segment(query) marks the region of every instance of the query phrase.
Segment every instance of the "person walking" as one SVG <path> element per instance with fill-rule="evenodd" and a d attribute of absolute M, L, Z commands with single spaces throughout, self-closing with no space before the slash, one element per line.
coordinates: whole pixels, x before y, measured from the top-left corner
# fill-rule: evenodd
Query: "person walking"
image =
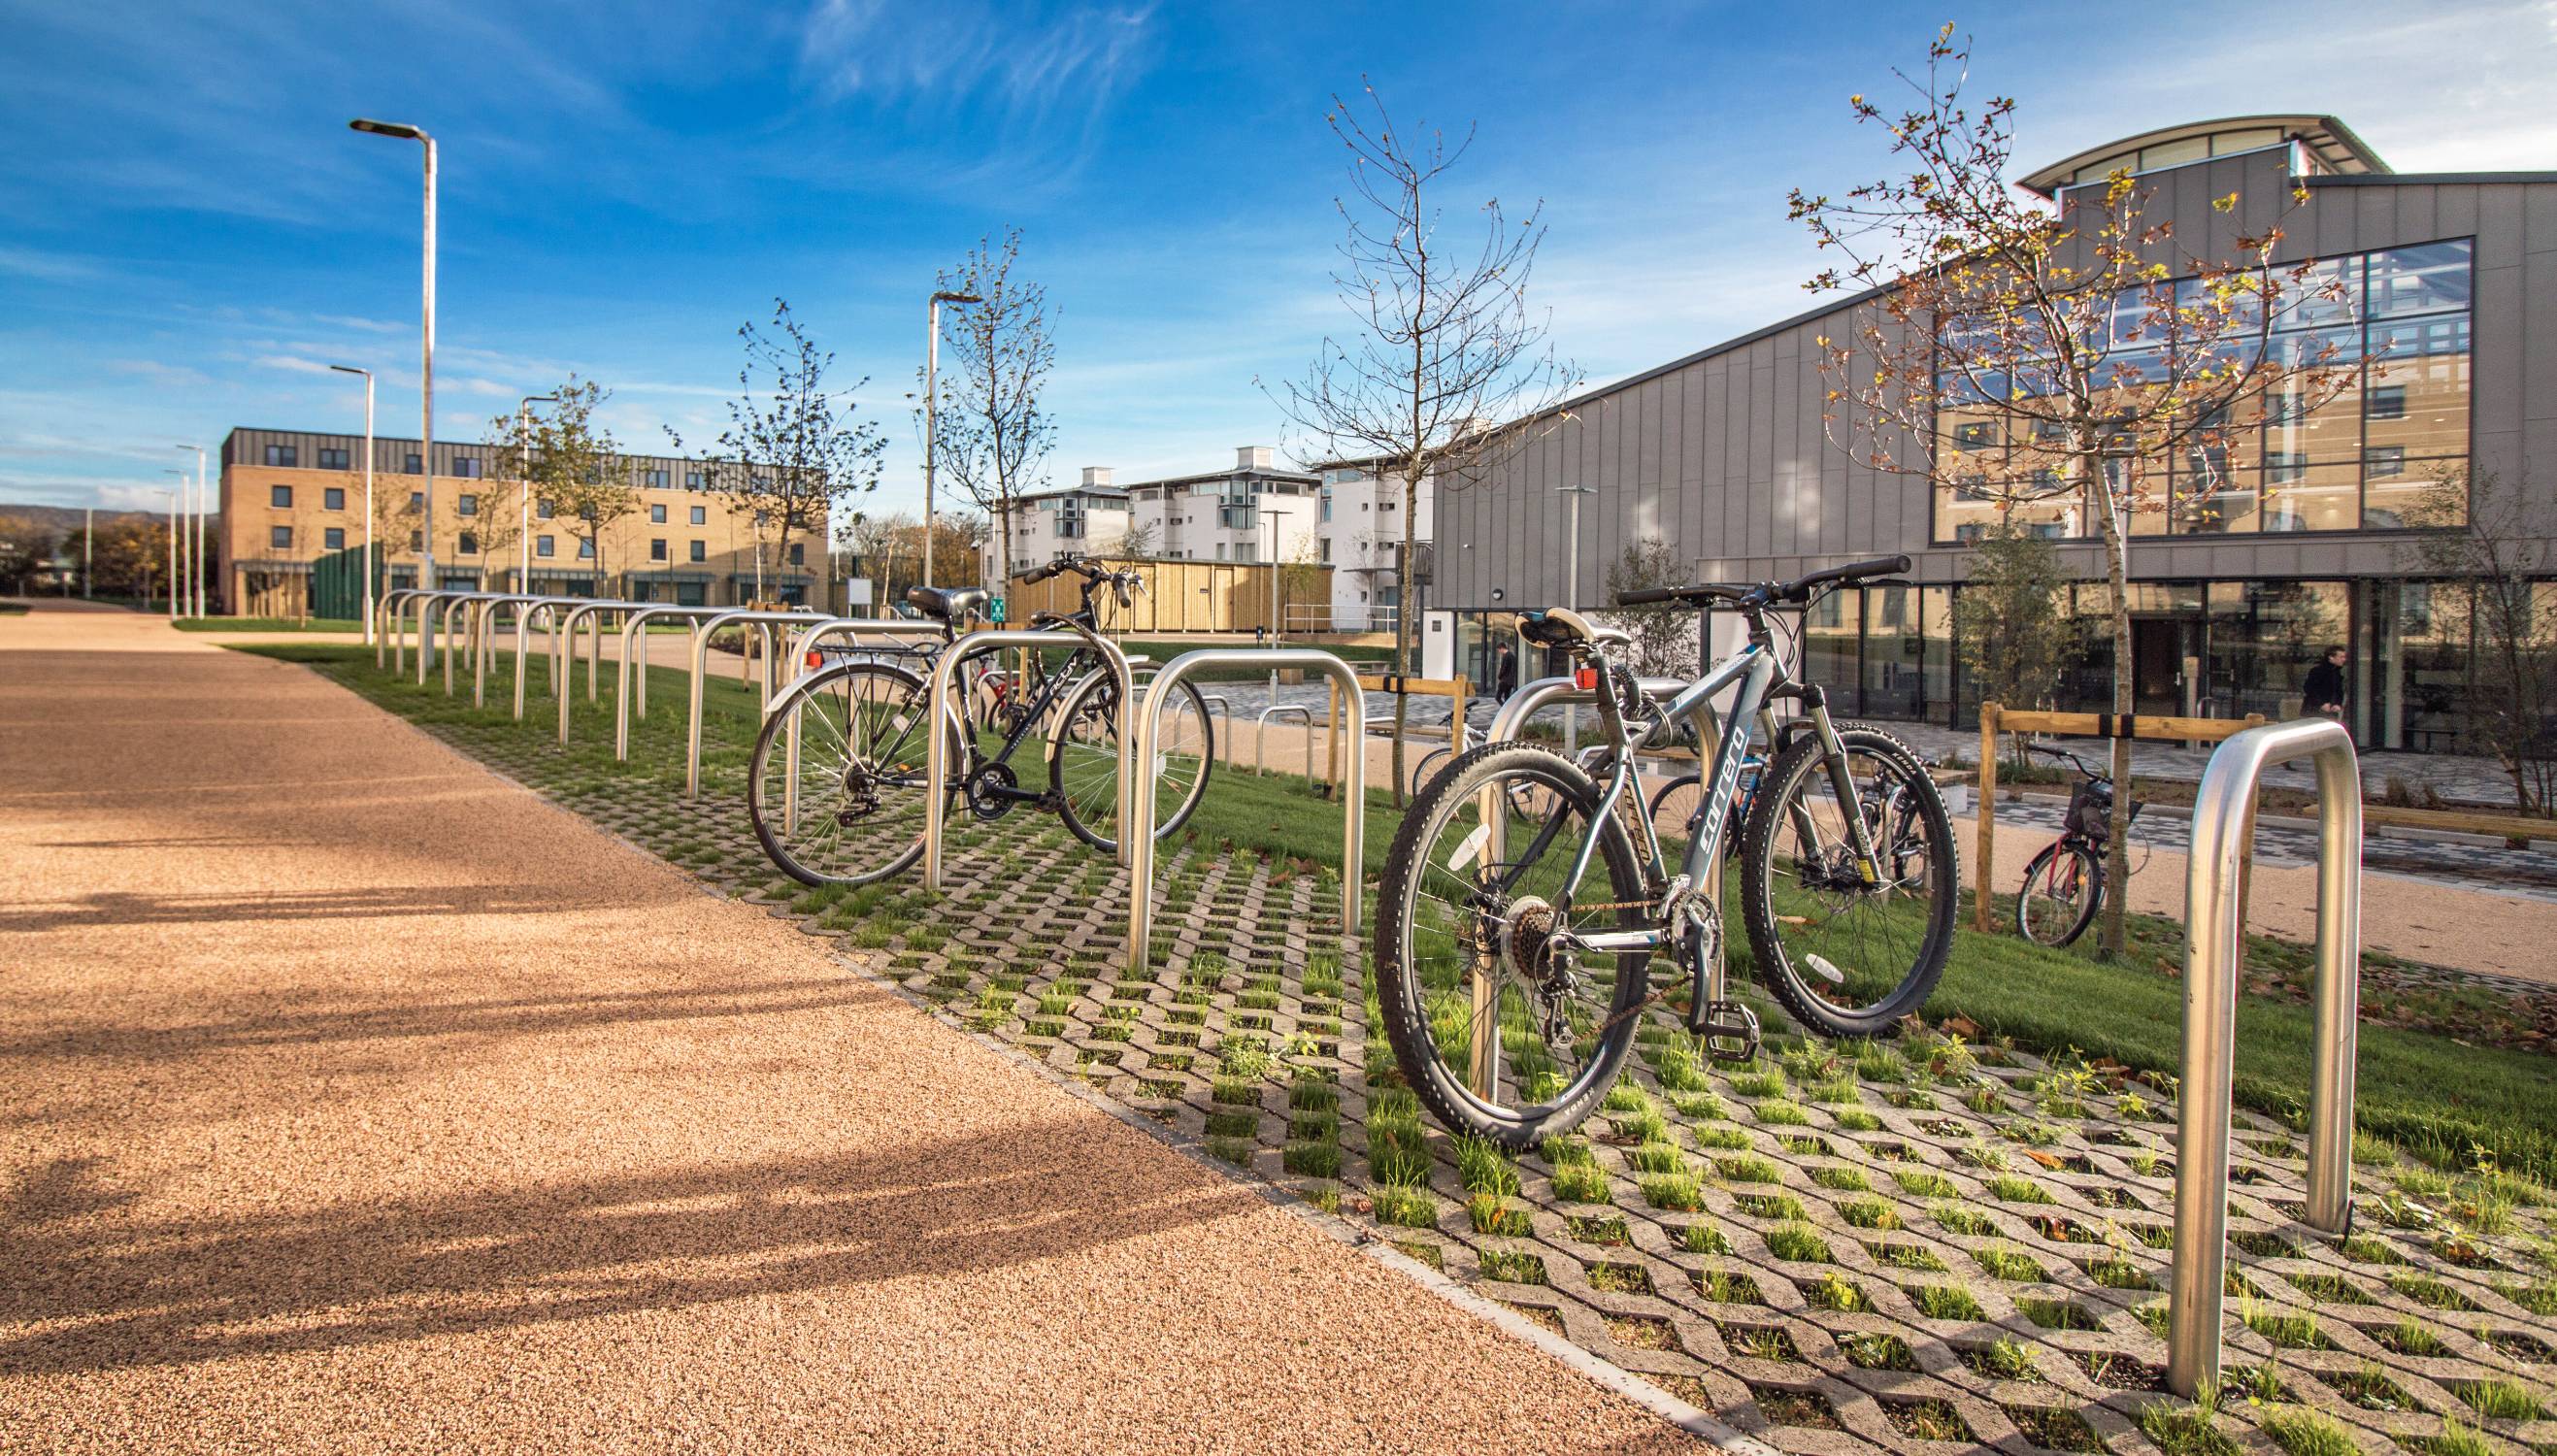
<path fill-rule="evenodd" d="M 2303 711 L 2341 722 L 2345 714 L 2346 680 L 2345 674 L 2346 648 L 2340 645 L 2329 648 L 2320 662 L 2309 670 L 2302 684 Z"/>
<path fill-rule="evenodd" d="M 1510 646 L 1506 643 L 1498 645 L 1495 655 L 1494 692 L 1495 702 L 1504 702 L 1517 691 L 1518 683 L 1518 665 L 1516 655 Z"/>

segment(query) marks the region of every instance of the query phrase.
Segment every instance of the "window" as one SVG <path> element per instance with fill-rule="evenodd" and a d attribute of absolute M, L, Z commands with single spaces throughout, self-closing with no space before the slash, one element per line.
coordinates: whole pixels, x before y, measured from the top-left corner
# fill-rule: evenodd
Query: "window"
<path fill-rule="evenodd" d="M 553 519 L 555 512 L 555 503 L 547 499 L 542 499 L 537 502 L 535 511 L 537 518 L 545 520 Z"/>
<path fill-rule="evenodd" d="M 536 556 L 542 558 L 553 558 L 556 553 L 556 541 L 553 535 L 540 535 L 535 538 L 534 548 Z"/>
<path fill-rule="evenodd" d="M 460 478 L 480 478 L 482 473 L 482 463 L 477 457 L 456 457 L 452 463 L 450 474 Z"/>
<path fill-rule="evenodd" d="M 2366 392 L 2366 418 L 2371 420 L 2398 421 L 2406 417 L 2406 385 L 2375 385 Z"/>
<path fill-rule="evenodd" d="M 324 508 L 335 511 L 342 511 L 345 507 L 345 493 L 342 487 L 324 487 Z"/>
<path fill-rule="evenodd" d="M 1227 547 L 1225 543 L 1220 542 L 1215 544 L 1215 559 L 1221 561 L 1225 560 L 1227 556 Z"/>
<path fill-rule="evenodd" d="M 665 488 L 669 482 L 669 471 L 663 468 L 648 468 L 641 471 L 642 485 L 649 488 Z"/>
<path fill-rule="evenodd" d="M 706 550 L 706 543 L 699 540 L 693 540 L 688 543 L 688 560 L 695 563 L 701 563 L 707 561 Z"/>
<path fill-rule="evenodd" d="M 706 506 L 695 505 L 689 508 L 689 525 L 700 526 L 706 524 Z"/>
<path fill-rule="evenodd" d="M 669 560 L 668 543 L 664 538 L 655 538 L 650 541 L 650 560 L 662 562 Z"/>
<path fill-rule="evenodd" d="M 668 520 L 667 507 L 661 503 L 654 503 L 649 506 L 649 520 L 651 524 L 664 524 Z"/>
<path fill-rule="evenodd" d="M 290 550 L 293 543 L 293 528 L 287 524 L 270 527 L 270 547 L 279 550 Z"/>
<path fill-rule="evenodd" d="M 340 551 L 346 548 L 345 529 L 340 527 L 331 527 L 324 530 L 324 547 L 330 551 Z"/>
<path fill-rule="evenodd" d="M 411 509 L 422 509 L 424 502 L 424 493 L 420 491 L 411 491 L 409 503 Z"/>
<path fill-rule="evenodd" d="M 477 515 L 478 496 L 471 493 L 463 493 L 458 496 L 457 513 L 462 516 L 469 517 Z"/>
<path fill-rule="evenodd" d="M 1976 421 L 1958 424 L 1954 431 L 1954 441 L 1960 449 L 1968 451 L 1986 448 L 1993 443 L 1993 426 L 1990 422 Z"/>
<path fill-rule="evenodd" d="M 2306 453 L 2285 451 L 2267 451 L 2265 458 L 2266 476 L 2268 483 L 2289 483 L 2303 478 L 2307 468 Z"/>
<path fill-rule="evenodd" d="M 1333 488 L 1327 484 L 1319 491 L 1319 504 L 1318 517 L 1320 522 L 1327 523 L 1332 520 L 1333 502 Z"/>
<path fill-rule="evenodd" d="M 422 473 L 422 462 L 419 454 L 413 452 L 405 455 L 404 459 L 403 473 L 416 474 Z"/>
<path fill-rule="evenodd" d="M 1332 559 L 1332 540 L 1328 537 L 1319 538 L 1319 560 L 1324 563 L 1330 563 Z"/>
<path fill-rule="evenodd" d="M 592 560 L 595 556 L 595 541 L 591 538 L 581 538 L 578 543 L 577 557 L 582 560 Z"/>
<path fill-rule="evenodd" d="M 805 543 L 793 543 L 789 550 L 789 564 L 796 566 L 805 566 Z"/>
<path fill-rule="evenodd" d="M 477 539 L 474 533 L 466 531 L 459 534 L 457 553 L 463 555 L 474 555 L 478 553 Z"/>
<path fill-rule="evenodd" d="M 263 461 L 266 465 L 280 467 L 296 467 L 298 463 L 298 448 L 294 446 L 270 444 L 264 447 Z"/>
<path fill-rule="evenodd" d="M 685 477 L 685 489 L 699 491 L 707 487 L 707 475 L 705 471 L 697 470 L 687 470 Z"/>
<path fill-rule="evenodd" d="M 343 470 L 350 467 L 349 451 L 344 448 L 321 447 L 318 451 L 319 468 Z"/>
<path fill-rule="evenodd" d="M 275 508 L 290 508 L 293 503 L 293 491 L 290 485 L 277 484 L 270 487 L 270 505 Z"/>
<path fill-rule="evenodd" d="M 2404 446 L 2372 446 L 2365 449 L 2363 463 L 2366 476 L 2373 478 L 2397 477 L 2405 474 L 2406 459 Z"/>
<path fill-rule="evenodd" d="M 421 531 L 414 530 L 410 533 L 409 542 L 409 549 L 413 552 L 423 551 L 423 535 Z"/>

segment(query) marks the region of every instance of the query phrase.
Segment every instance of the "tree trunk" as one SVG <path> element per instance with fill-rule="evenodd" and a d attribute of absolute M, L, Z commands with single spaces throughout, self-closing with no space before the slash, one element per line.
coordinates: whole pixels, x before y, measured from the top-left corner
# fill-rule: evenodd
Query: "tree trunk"
<path fill-rule="evenodd" d="M 1416 473 L 1406 468 L 1403 544 L 1398 563 L 1398 599 L 1396 605 L 1397 662 L 1400 672 L 1407 678 L 1416 675 L 1413 655 L 1416 642 L 1412 615 L 1415 519 Z M 1410 694 L 1398 693 L 1391 766 L 1393 781 L 1392 802 L 1399 810 L 1405 803 L 1406 763 L 1405 739 Z M 1450 753 L 1459 752 L 1461 725 L 1450 724 Z M 1350 813 L 1363 812 L 1361 806 L 1351 805 Z"/>
<path fill-rule="evenodd" d="M 2100 951 L 2107 958 L 2121 956 L 2126 946 L 2125 912 L 2129 896 L 2127 845 L 2128 811 L 2131 787 L 2131 738 L 2119 734 L 2112 739 L 2110 765 L 2115 791 L 2115 812 L 2110 816 L 2105 850 L 2107 894 L 2099 940 Z M 2103 532 L 2112 601 L 2114 655 L 2113 711 L 2117 719 L 2128 716 L 2134 707 L 2131 615 L 2127 596 L 2127 544 L 2121 536 L 2120 521 L 2110 507 L 2108 488 Z"/>

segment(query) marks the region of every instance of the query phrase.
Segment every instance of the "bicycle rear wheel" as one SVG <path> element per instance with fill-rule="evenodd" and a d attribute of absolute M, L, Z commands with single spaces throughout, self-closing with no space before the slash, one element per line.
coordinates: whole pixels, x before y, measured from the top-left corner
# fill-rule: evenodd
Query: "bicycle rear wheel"
<path fill-rule="evenodd" d="M 1914 752 L 1879 729 L 1839 728 L 1850 800 L 1841 805 L 1817 734 L 1803 734 L 1768 767 L 1743 835 L 1743 911 L 1753 956 L 1770 988 L 1808 1028 L 1829 1035 L 1879 1035 L 1921 1007 L 1943 972 L 1951 944 L 1956 896 L 1956 859 L 1950 820 L 1935 784 Z M 1880 881 L 1866 883 L 1848 833 L 1848 813 L 1860 815 L 1879 864 Z"/>
<path fill-rule="evenodd" d="M 922 679 L 901 667 L 858 660 L 830 668 L 786 709 L 765 720 L 749 764 L 747 804 L 753 828 L 769 859 L 791 876 L 811 885 L 869 883 L 909 867 L 921 854 L 925 804 L 927 689 Z M 966 764 L 956 728 L 945 728 L 954 773 Z"/>
<path fill-rule="evenodd" d="M 1379 893 L 1377 988 L 1387 1032 L 1406 1082 L 1446 1127 L 1520 1150 L 1575 1126 L 1595 1108 L 1620 1069 L 1648 994 L 1649 950 L 1557 958 L 1550 939 L 1556 933 L 1639 929 L 1646 913 L 1643 873 L 1619 815 L 1597 816 L 1597 791 L 1579 767 L 1547 749 L 1496 743 L 1469 752 L 1432 778 L 1407 813 L 1388 855 Z M 1598 836 L 1590 873 L 1569 898 L 1562 891 L 1574 859 L 1592 834 Z M 1507 806 L 1497 847 L 1485 805 Z"/>
<path fill-rule="evenodd" d="M 2103 880 L 2100 860 L 2088 847 L 2065 839 L 2047 847 L 2029 862 L 2013 908 L 2016 931 L 2024 939 L 2048 946 L 2063 947 L 2075 942 L 2090 924 L 2101 905 Z"/>

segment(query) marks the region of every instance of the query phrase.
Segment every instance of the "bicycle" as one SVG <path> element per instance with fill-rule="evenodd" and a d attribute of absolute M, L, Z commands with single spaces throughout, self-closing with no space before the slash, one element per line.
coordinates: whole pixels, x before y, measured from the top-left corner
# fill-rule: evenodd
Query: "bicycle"
<path fill-rule="evenodd" d="M 2014 905 L 2014 925 L 2020 937 L 2039 944 L 2063 948 L 2082 936 L 2101 909 L 2107 892 L 2105 855 L 2115 794 L 2114 781 L 2069 750 L 2029 743 L 2027 753 L 2069 761 L 2083 777 L 2073 787 L 2060 838 L 2028 861 Z M 2127 823 L 2136 822 L 2143 805 L 2135 799 L 2129 805 Z"/>
<path fill-rule="evenodd" d="M 985 590 L 916 587 L 906 601 L 942 625 L 939 640 L 912 647 L 865 648 L 818 671 L 815 681 L 761 727 L 749 765 L 747 801 L 755 833 L 776 865 L 809 885 L 870 883 L 908 868 L 921 854 L 929 675 L 991 596 Z M 1121 709 L 1117 684 L 1103 662 L 1096 596 L 1107 587 L 1125 609 L 1145 585 L 1135 572 L 1107 570 L 1085 558 L 1067 557 L 1015 577 L 1028 585 L 1071 571 L 1083 577 L 1077 612 L 1033 617 L 1035 627 L 1083 639 L 1057 671 L 1037 666 L 1025 681 L 1005 674 L 998 692 L 981 673 L 943 725 L 956 774 L 942 789 L 980 821 L 998 821 L 1023 805 L 1058 814 L 1078 839 L 1107 854 L 1115 851 Z M 1168 712 L 1152 776 L 1156 791 L 1177 799 L 1159 823 L 1157 839 L 1177 831 L 1199 804 L 1214 760 L 1212 728 L 1198 688 L 1185 682 Z M 1010 761 L 1034 737 L 1043 743 L 1045 787 L 1024 788 Z"/>
<path fill-rule="evenodd" d="M 1677 694 L 1639 738 L 1629 734 L 1619 693 L 1597 693 L 1602 739 L 1586 766 L 1548 748 L 1507 741 L 1473 748 L 1429 781 L 1395 835 L 1381 884 L 1376 952 L 1385 1027 L 1407 1082 L 1447 1127 L 1520 1150 L 1580 1124 L 1613 1085 L 1645 1011 L 1685 990 L 1684 1026 L 1716 1060 L 1749 1060 L 1760 1046 L 1757 1017 L 1718 986 L 1724 908 L 1705 890 L 1730 825 L 1727 816 L 1754 734 L 1779 744 L 1744 823 L 1740 898 L 1752 960 L 1771 990 L 1807 1028 L 1830 1035 L 1883 1035 L 1921 1006 L 1941 976 L 1951 944 L 1958 875 L 1950 817 L 1922 758 L 1886 731 L 1831 722 L 1822 690 L 1784 666 L 1766 614 L 1771 607 L 1810 603 L 1821 591 L 1907 571 L 1904 557 L 1818 571 L 1791 583 L 1646 590 L 1619 595 L 1617 605 L 1721 601 L 1739 610 L 1749 630 L 1742 648 Z M 1719 693 L 1735 686 L 1703 800 L 1687 823 L 1687 848 L 1674 872 L 1635 782 L 1636 755 L 1673 737 Z M 1584 689 L 1615 677 L 1609 654 L 1627 639 L 1565 607 L 1525 613 L 1521 631 L 1533 644 L 1569 651 Z M 1777 736 L 1770 703 L 1798 701 L 1812 726 L 1787 743 Z M 1651 963 L 1665 951 L 1678 975 L 1656 993 Z M 1604 877 L 1584 902 L 1583 881 L 1595 869 Z"/>

